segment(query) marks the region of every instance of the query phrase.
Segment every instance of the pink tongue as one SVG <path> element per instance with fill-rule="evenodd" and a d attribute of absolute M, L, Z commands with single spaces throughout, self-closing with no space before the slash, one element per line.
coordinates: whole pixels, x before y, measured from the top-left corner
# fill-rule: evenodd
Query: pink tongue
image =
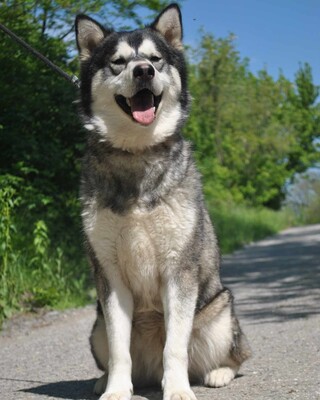
<path fill-rule="evenodd" d="M 147 89 L 143 89 L 137 93 L 130 99 L 131 111 L 134 120 L 143 125 L 148 125 L 153 122 L 155 118 L 155 114 L 154 97 L 152 93 Z"/>
<path fill-rule="evenodd" d="M 152 123 L 154 121 L 155 117 L 155 109 L 154 107 L 150 107 L 152 108 L 142 111 L 132 111 L 133 118 L 139 123 L 144 125 L 148 125 Z"/>

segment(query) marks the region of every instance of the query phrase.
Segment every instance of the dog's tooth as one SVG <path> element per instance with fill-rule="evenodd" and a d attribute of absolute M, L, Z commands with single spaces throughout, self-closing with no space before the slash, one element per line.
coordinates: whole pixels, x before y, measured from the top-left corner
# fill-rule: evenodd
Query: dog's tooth
<path fill-rule="evenodd" d="M 129 107 L 131 107 L 130 99 L 128 98 L 126 98 L 126 102 Z"/>

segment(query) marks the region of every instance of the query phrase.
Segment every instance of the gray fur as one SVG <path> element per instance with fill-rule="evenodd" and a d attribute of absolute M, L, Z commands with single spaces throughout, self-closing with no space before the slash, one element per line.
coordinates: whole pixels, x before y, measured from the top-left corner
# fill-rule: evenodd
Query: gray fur
<path fill-rule="evenodd" d="M 181 49 L 181 15 L 176 5 L 166 8 L 153 25 L 144 30 L 118 34 L 105 29 L 84 15 L 77 19 L 78 45 L 82 55 L 82 101 L 84 120 L 91 126 L 82 168 L 81 197 L 88 257 L 93 268 L 99 301 L 97 317 L 90 339 L 92 352 L 99 367 L 107 373 L 96 384 L 95 391 L 102 394 L 102 400 L 128 398 L 131 392 L 128 374 L 131 369 L 129 360 L 124 363 L 126 370 L 124 392 L 118 392 L 114 362 L 110 373 L 110 346 L 117 346 L 125 355 L 126 349 L 114 344 L 121 329 L 114 321 L 113 314 L 131 325 L 131 332 L 127 332 L 125 338 L 131 335 L 130 356 L 132 360 L 132 384 L 140 386 L 163 383 L 165 400 L 177 395 L 189 400 L 195 400 L 194 395 L 185 379 L 183 369 L 188 372 L 190 381 L 202 382 L 210 386 L 223 386 L 233 378 L 242 363 L 251 354 L 234 312 L 232 295 L 222 284 L 220 278 L 220 256 L 216 237 L 203 198 L 201 180 L 194 161 L 190 144 L 182 137 L 180 131 L 189 109 L 184 60 Z M 132 76 L 132 93 L 155 87 L 163 87 L 159 109 L 155 107 L 156 117 L 154 121 L 142 120 L 147 126 L 141 127 L 141 138 L 138 123 L 130 117 L 130 112 L 112 100 L 113 81 L 138 64 L 151 66 L 155 76 L 148 76 L 148 84 Z M 119 133 L 125 140 L 117 142 L 114 120 L 111 125 L 101 106 L 104 94 L 126 128 Z M 178 318 L 186 325 L 185 350 L 180 348 L 180 356 L 176 355 L 173 347 L 175 330 L 179 328 Z M 118 51 L 117 41 L 122 45 L 127 64 L 112 65 L 112 53 Z M 185 363 L 177 384 L 171 372 L 178 363 Z M 166 112 L 171 121 L 165 120 L 161 114 L 166 110 L 166 101 L 171 102 Z M 157 58 L 144 56 L 147 50 L 156 51 Z M 139 145 L 125 137 L 135 134 Z M 186 351 L 189 362 L 182 362 Z M 99 124 L 94 110 L 99 110 Z M 138 52 L 142 47 L 144 60 Z M 108 373 L 113 375 L 108 385 Z M 168 87 L 160 81 L 172 83 Z M 115 99 L 120 93 L 114 92 Z M 173 84 L 177 95 L 172 91 Z"/>

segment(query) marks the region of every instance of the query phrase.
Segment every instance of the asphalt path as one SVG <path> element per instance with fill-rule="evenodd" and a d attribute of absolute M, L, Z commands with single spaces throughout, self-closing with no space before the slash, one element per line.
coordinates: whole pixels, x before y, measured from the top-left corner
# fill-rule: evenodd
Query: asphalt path
<path fill-rule="evenodd" d="M 242 366 L 238 377 L 229 386 L 217 389 L 194 387 L 198 400 L 227 400 L 294 399 L 309 400 L 320 399 L 320 224 L 306 227 L 287 230 L 276 236 L 253 244 L 223 259 L 223 278 L 225 285 L 233 290 L 236 301 L 236 307 L 241 323 L 252 347 L 253 357 Z M 94 380 L 101 375 L 94 363 L 89 350 L 88 337 L 94 318 L 94 307 L 90 306 L 83 309 L 46 313 L 35 318 L 27 316 L 16 318 L 7 323 L 0 337 L 0 400 L 18 400 L 22 399 L 39 400 L 50 399 L 93 400 L 98 398 L 92 394 Z M 149 400 L 162 400 L 161 390 L 154 388 L 135 394 L 135 399 L 143 397 Z"/>

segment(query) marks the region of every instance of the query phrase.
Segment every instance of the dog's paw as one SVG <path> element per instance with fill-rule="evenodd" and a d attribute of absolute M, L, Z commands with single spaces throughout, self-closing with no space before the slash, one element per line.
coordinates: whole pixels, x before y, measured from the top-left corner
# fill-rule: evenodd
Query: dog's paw
<path fill-rule="evenodd" d="M 222 387 L 227 385 L 234 379 L 235 375 L 235 371 L 232 369 L 228 367 L 222 367 L 224 368 L 219 368 L 212 371 L 208 373 L 205 377 L 205 385 L 212 387 Z"/>
<path fill-rule="evenodd" d="M 122 392 L 109 393 L 105 393 L 98 399 L 101 400 L 130 400 L 132 396 L 131 392 L 125 391 L 120 391 Z"/>
<path fill-rule="evenodd" d="M 169 392 L 165 391 L 164 397 L 163 400 L 197 400 L 195 395 L 191 389 L 186 389 L 188 390 L 174 390 Z"/>
<path fill-rule="evenodd" d="M 100 395 L 99 400 L 130 400 L 132 396 L 133 392 L 133 386 L 130 377 L 130 375 L 126 381 L 124 374 L 120 375 L 121 374 L 115 374 L 112 376 L 105 374 L 96 382 L 95 389 L 96 392 L 100 392 L 101 396 Z M 103 391 L 101 395 L 101 390 Z"/>
<path fill-rule="evenodd" d="M 99 378 L 95 384 L 94 389 L 94 393 L 98 395 L 101 395 L 99 399 L 100 400 L 130 400 L 132 396 L 132 390 L 126 390 L 116 391 L 108 390 L 108 392 L 105 392 L 106 390 L 108 380 L 108 376 L 109 375 L 105 374 Z"/>
<path fill-rule="evenodd" d="M 100 395 L 105 392 L 107 384 L 108 377 L 107 374 L 104 374 L 97 380 L 94 386 L 93 392 L 97 395 Z"/>

